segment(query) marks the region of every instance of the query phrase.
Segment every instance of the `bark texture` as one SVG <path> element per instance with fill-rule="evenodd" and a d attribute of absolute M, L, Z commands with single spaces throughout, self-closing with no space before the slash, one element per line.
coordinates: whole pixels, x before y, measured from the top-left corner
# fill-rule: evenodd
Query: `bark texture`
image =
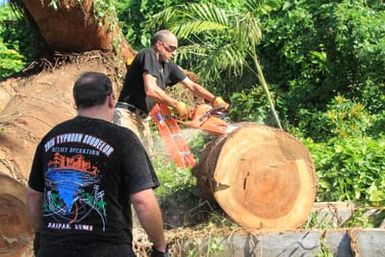
<path fill-rule="evenodd" d="M 121 36 L 121 30 L 117 24 L 112 24 L 108 21 L 115 19 L 115 17 L 109 17 L 103 21 L 100 26 L 94 17 L 94 0 L 84 0 L 79 2 L 78 0 L 60 0 L 60 7 L 56 10 L 49 6 L 50 0 L 23 0 L 23 5 L 36 24 L 41 35 L 50 49 L 57 51 L 82 52 L 93 50 L 101 50 L 105 52 L 119 52 L 120 57 L 125 61 L 133 57 L 134 51 Z"/>

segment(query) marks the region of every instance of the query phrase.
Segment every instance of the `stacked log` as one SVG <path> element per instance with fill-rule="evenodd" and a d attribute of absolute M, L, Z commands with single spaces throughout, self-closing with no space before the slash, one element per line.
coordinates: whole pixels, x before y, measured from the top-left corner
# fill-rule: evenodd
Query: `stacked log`
<path fill-rule="evenodd" d="M 297 139 L 285 132 L 265 126 L 252 123 L 239 124 L 237 129 L 210 142 L 203 151 L 195 173 L 203 198 L 217 202 L 227 215 L 241 226 L 256 229 L 290 229 L 299 227 L 307 218 L 311 210 L 316 194 L 316 177 L 313 162 L 309 153 L 304 145 Z"/>

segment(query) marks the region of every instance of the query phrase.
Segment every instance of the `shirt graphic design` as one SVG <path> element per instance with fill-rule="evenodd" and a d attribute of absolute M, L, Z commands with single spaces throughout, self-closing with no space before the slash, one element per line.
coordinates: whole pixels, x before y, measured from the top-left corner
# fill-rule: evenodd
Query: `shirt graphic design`
<path fill-rule="evenodd" d="M 100 221 L 102 231 L 105 231 L 107 218 L 106 213 L 106 208 L 105 193 L 100 187 L 101 172 L 97 162 L 103 154 L 107 157 L 113 152 L 113 148 L 100 139 L 95 137 L 84 134 L 65 134 L 54 137 L 45 144 L 45 151 L 52 153 L 52 159 L 48 161 L 45 176 L 45 181 L 46 185 L 45 189 L 44 216 L 49 217 L 51 221 L 46 224 L 47 228 L 61 230 L 72 230 L 93 231 L 94 227 L 89 221 L 90 216 L 97 216 Z"/>

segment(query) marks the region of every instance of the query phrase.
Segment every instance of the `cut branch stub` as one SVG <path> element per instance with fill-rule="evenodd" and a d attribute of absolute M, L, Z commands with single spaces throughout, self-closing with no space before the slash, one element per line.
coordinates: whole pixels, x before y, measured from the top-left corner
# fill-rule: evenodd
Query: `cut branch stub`
<path fill-rule="evenodd" d="M 309 215 L 316 193 L 316 179 L 314 166 L 311 158 L 305 146 L 298 140 L 289 134 L 269 127 L 250 123 L 238 124 L 239 128 L 229 134 L 220 137 L 208 144 L 202 153 L 201 161 L 197 167 L 196 175 L 198 180 L 198 184 L 204 198 L 211 200 L 215 199 L 224 211 L 237 223 L 245 227 L 264 229 L 282 229 L 295 228 L 301 225 Z"/>

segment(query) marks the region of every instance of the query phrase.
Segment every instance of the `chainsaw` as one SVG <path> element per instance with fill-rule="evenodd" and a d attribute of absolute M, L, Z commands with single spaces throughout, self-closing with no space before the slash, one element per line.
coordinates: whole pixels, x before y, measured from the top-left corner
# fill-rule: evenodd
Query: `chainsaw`
<path fill-rule="evenodd" d="M 237 127 L 226 122 L 224 119 L 227 114 L 224 109 L 224 106 L 212 107 L 206 104 L 202 104 L 191 110 L 186 120 L 177 119 L 177 122 L 183 125 L 204 131 L 212 135 L 218 136 L 223 135 L 229 133 Z"/>
<path fill-rule="evenodd" d="M 196 163 L 195 159 L 188 146 L 183 138 L 178 124 L 204 131 L 212 135 L 218 136 L 226 134 L 236 129 L 236 127 L 227 123 L 224 119 L 226 115 L 223 106 L 216 107 L 214 108 L 209 105 L 205 104 L 200 105 L 195 108 L 185 117 L 176 118 L 171 113 L 169 109 L 166 105 L 157 103 L 150 112 L 150 115 L 154 121 L 159 131 L 161 137 L 171 158 L 174 160 L 177 166 L 185 168 L 194 166 Z"/>

